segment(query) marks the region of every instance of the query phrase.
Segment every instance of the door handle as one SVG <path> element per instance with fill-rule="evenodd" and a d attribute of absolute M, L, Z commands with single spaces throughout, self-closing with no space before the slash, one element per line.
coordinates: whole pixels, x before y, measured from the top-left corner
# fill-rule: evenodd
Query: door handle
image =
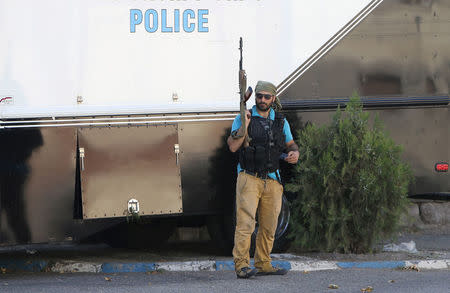
<path fill-rule="evenodd" d="M 81 166 L 81 171 L 84 171 L 84 165 L 85 149 L 83 148 L 79 148 L 80 164 L 81 164 L 80 168 Z"/>
<path fill-rule="evenodd" d="M 179 155 L 180 151 L 179 144 L 174 144 L 174 151 L 176 155 L 176 165 L 178 165 L 179 159 Z"/>

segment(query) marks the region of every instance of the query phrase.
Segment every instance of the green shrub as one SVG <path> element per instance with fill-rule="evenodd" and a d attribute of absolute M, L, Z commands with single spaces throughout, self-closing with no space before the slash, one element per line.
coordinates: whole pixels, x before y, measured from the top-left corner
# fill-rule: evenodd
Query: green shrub
<path fill-rule="evenodd" d="M 360 253 L 371 251 L 374 244 L 381 239 L 392 235 L 397 230 L 399 218 L 406 208 L 408 187 L 412 177 L 409 166 L 401 160 L 401 147 L 395 144 L 384 131 L 381 121 L 376 116 L 372 127 L 369 123 L 369 114 L 363 111 L 359 97 L 355 93 L 344 111 L 338 109 L 329 125 L 320 127 L 309 125 L 299 132 L 297 143 L 300 151 L 299 163 L 295 169 L 295 174 L 286 188 L 298 195 L 292 204 L 291 215 L 291 237 L 295 246 L 304 250 L 312 250 Z"/>

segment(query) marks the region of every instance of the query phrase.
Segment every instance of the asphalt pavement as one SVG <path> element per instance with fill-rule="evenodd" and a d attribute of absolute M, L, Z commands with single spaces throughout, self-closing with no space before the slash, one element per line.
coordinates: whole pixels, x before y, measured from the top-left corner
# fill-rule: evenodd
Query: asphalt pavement
<path fill-rule="evenodd" d="M 449 271 L 445 270 L 430 271 L 392 270 L 351 269 L 347 270 L 306 272 L 290 272 L 284 276 L 274 276 L 254 277 L 250 279 L 237 279 L 234 273 L 229 271 L 215 272 L 172 272 L 99 274 L 81 273 L 77 274 L 33 273 L 5 274 L 0 276 L 0 292 L 22 293 L 27 292 L 44 292 L 48 293 L 65 292 L 193 292 L 335 292 L 371 292 L 370 288 L 375 292 L 412 292 L 417 293 L 450 292 Z M 336 285 L 338 289 L 330 289 L 331 285 Z"/>
<path fill-rule="evenodd" d="M 0 247 L 0 292 L 162 292 L 354 292 L 450 292 L 450 235 L 442 234 L 412 234 L 400 236 L 394 243 L 414 242 L 417 251 L 384 252 L 380 250 L 375 253 L 362 254 L 314 253 L 301 253 L 292 249 L 286 254 L 273 254 L 274 263 L 290 270 L 286 276 L 273 276 L 257 277 L 247 280 L 237 279 L 233 270 L 233 263 L 230 256 L 222 254 L 210 241 L 196 242 L 172 242 L 158 249 L 114 249 L 102 243 L 62 243 L 23 245 Z M 379 248 L 386 244 L 381 242 Z"/>

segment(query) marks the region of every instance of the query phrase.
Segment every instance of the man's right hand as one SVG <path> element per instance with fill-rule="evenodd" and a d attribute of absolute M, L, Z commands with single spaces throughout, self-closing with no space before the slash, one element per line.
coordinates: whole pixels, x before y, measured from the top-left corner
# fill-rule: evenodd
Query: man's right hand
<path fill-rule="evenodd" d="M 245 134 L 243 137 L 235 138 L 234 139 L 232 135 L 230 135 L 227 140 L 228 145 L 231 152 L 235 152 L 240 148 L 244 141 L 245 137 Z M 251 120 L 251 114 L 249 110 L 246 110 L 245 122 L 246 126 L 245 124 L 246 130 L 245 128 L 245 133 L 247 136 L 248 127 Z M 243 127 L 243 125 L 240 126 Z"/>
<path fill-rule="evenodd" d="M 246 128 L 248 129 L 249 124 L 251 120 L 251 114 L 249 110 L 246 110 L 246 115 L 245 119 L 246 123 Z"/>

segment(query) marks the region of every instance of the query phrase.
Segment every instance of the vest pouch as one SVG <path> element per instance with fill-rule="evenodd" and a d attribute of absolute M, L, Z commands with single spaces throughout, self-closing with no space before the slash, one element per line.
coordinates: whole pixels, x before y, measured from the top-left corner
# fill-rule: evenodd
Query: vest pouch
<path fill-rule="evenodd" d="M 266 156 L 267 156 L 265 147 L 261 146 L 255 146 L 255 172 L 266 172 L 266 160 L 267 160 Z"/>
<path fill-rule="evenodd" d="M 241 153 L 242 158 L 240 159 L 241 167 L 241 168 L 250 172 L 255 172 L 255 159 L 254 161 L 255 148 L 253 147 L 246 147 Z"/>

